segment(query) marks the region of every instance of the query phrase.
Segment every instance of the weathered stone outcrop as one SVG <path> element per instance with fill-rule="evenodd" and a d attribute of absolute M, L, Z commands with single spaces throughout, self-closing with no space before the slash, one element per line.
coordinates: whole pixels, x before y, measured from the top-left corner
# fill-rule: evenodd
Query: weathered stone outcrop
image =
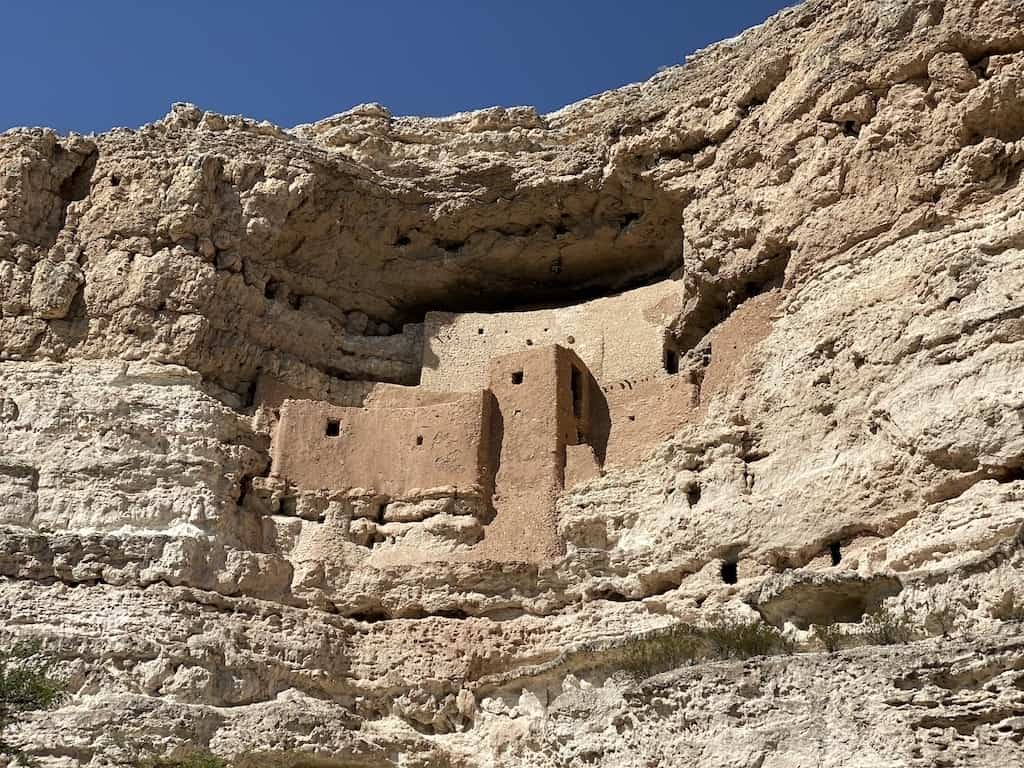
<path fill-rule="evenodd" d="M 494 109 L 437 119 L 398 117 L 374 104 L 289 130 L 178 104 L 158 123 L 86 138 L 27 128 L 0 134 L 0 639 L 37 639 L 61 660 L 70 695 L 55 712 L 29 720 L 15 735 L 45 766 L 127 765 L 135 754 L 207 747 L 243 766 L 798 766 L 1006 766 L 1024 761 L 1021 627 L 1024 578 L 1024 6 L 1013 0 L 810 0 L 643 82 L 542 115 L 529 108 Z M 562 554 L 542 562 L 388 562 L 370 545 L 389 535 L 428 552 L 436 540 L 487 540 L 486 514 L 453 514 L 443 493 L 401 498 L 388 519 L 370 520 L 373 499 L 286 488 L 271 476 L 271 438 L 283 399 L 307 398 L 355 408 L 389 397 L 379 383 L 416 384 L 422 375 L 425 314 L 562 307 L 672 277 L 682 286 L 679 304 L 668 305 L 665 345 L 694 402 L 654 449 L 568 482 L 554 509 Z M 657 675 L 628 673 L 628 647 L 670 624 L 711 622 L 724 615 L 780 627 L 797 645 L 794 657 L 698 663 Z M 864 641 L 864 615 L 881 607 L 915 625 L 915 643 L 885 648 Z M 809 627 L 828 623 L 858 637 L 853 648 L 826 655 Z"/>

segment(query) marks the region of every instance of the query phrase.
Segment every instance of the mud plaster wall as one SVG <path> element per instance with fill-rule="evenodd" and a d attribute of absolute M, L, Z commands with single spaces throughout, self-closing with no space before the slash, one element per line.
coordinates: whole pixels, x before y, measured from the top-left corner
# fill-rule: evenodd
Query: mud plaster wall
<path fill-rule="evenodd" d="M 311 400 L 324 402 L 339 406 L 356 407 L 414 407 L 449 402 L 464 396 L 466 392 L 434 392 L 422 388 L 368 381 L 351 381 L 335 379 L 328 380 L 327 386 L 316 387 L 292 383 L 266 373 L 259 375 L 253 395 L 253 406 L 267 415 L 276 424 L 281 406 L 285 400 Z"/>
<path fill-rule="evenodd" d="M 638 465 L 653 448 L 676 433 L 685 422 L 693 420 L 698 412 L 698 389 L 682 375 L 656 374 L 645 378 L 625 380 L 600 386 L 593 382 L 590 401 L 591 425 L 587 435 L 587 443 L 568 447 L 565 474 L 565 488 L 569 489 L 600 474 L 604 468 Z"/>
<path fill-rule="evenodd" d="M 384 408 L 421 407 L 441 404 L 458 400 L 466 397 L 467 392 L 436 392 L 427 390 L 421 387 L 407 387 L 399 385 L 385 384 L 375 384 L 365 397 L 363 405 L 369 408 Z"/>
<path fill-rule="evenodd" d="M 593 424 L 588 445 L 569 446 L 567 454 L 564 485 L 567 489 L 596 476 L 605 468 L 631 466 L 640 463 L 653 448 L 676 433 L 685 423 L 702 420 L 713 397 L 742 389 L 750 375 L 754 349 L 771 332 L 772 320 L 781 299 L 781 291 L 776 290 L 750 299 L 740 306 L 709 334 L 710 353 L 700 386 L 691 382 L 684 372 L 677 375 L 658 373 L 649 376 L 602 384 L 593 393 L 591 409 Z"/>
<path fill-rule="evenodd" d="M 391 498 L 408 498 L 420 491 L 450 487 L 464 491 L 486 492 L 490 485 L 488 474 L 488 426 L 491 422 L 491 397 L 483 391 L 459 397 L 449 402 L 407 407 L 365 408 L 340 407 L 313 401 L 288 400 L 282 403 L 279 422 L 272 445 L 274 474 L 303 490 L 344 490 L 355 488 L 370 490 Z M 336 421 L 338 436 L 328 436 L 328 422 Z"/>
<path fill-rule="evenodd" d="M 662 369 L 660 325 L 658 330 L 654 373 L 599 383 L 575 351 L 554 345 L 532 345 L 514 353 L 490 358 L 484 390 L 472 395 L 380 384 L 353 393 L 366 407 L 346 408 L 305 401 L 285 401 L 273 446 L 275 472 L 303 489 L 363 487 L 396 499 L 417 490 L 449 486 L 478 488 L 486 497 L 493 490 L 495 516 L 469 559 L 540 562 L 560 555 L 564 547 L 557 534 L 555 503 L 561 492 L 612 467 L 634 465 L 688 421 L 703 419 L 709 399 L 742 386 L 750 371 L 752 349 L 769 334 L 781 293 L 775 291 L 747 300 L 706 337 L 710 350 L 700 386 L 692 383 L 686 371 L 671 376 Z M 339 438 L 328 438 L 324 433 L 327 419 L 339 419 Z M 427 450 L 415 443 L 421 435 Z"/>
<path fill-rule="evenodd" d="M 774 290 L 747 300 L 709 334 L 708 339 L 711 349 L 709 362 L 704 372 L 699 395 L 700 401 L 704 407 L 718 394 L 733 391 L 743 386 L 750 374 L 751 353 L 758 344 L 771 333 L 772 319 L 778 308 L 783 293 L 779 290 Z"/>
<path fill-rule="evenodd" d="M 661 374 L 642 379 L 624 381 L 605 386 L 602 390 L 607 406 L 610 424 L 604 466 L 628 466 L 640 463 L 651 449 L 677 432 L 684 423 L 693 419 L 697 409 L 697 388 L 680 375 Z"/>
<path fill-rule="evenodd" d="M 286 399 L 305 399 L 329 401 L 337 405 L 341 405 L 358 407 L 362 404 L 368 393 L 377 386 L 374 382 L 331 380 L 329 386 L 317 389 L 290 382 L 276 376 L 264 373 L 258 376 L 253 394 L 253 406 L 271 411 L 278 411 Z"/>
<path fill-rule="evenodd" d="M 572 349 L 599 382 L 645 376 L 662 370 L 664 329 L 682 308 L 682 282 L 667 280 L 617 295 L 563 308 L 489 314 L 428 313 L 424 325 L 423 367 L 420 384 L 428 389 L 443 391 L 466 391 L 487 386 L 488 364 L 493 357 L 555 344 Z"/>
<path fill-rule="evenodd" d="M 540 561 L 562 554 L 563 545 L 558 536 L 554 509 L 555 501 L 562 490 L 566 445 L 575 443 L 587 427 L 586 368 L 575 354 L 563 348 L 551 346 L 537 350 L 498 357 L 490 363 L 489 386 L 497 405 L 497 438 L 501 441 L 499 464 L 495 479 L 494 520 L 487 528 L 478 555 L 481 559 Z M 582 377 L 580 416 L 574 415 L 572 373 L 574 366 Z"/>

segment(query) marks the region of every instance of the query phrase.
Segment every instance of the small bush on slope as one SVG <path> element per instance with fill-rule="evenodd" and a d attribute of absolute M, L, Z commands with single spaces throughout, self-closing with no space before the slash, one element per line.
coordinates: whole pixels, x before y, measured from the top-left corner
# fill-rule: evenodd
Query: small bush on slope
<path fill-rule="evenodd" d="M 39 645 L 27 643 L 18 643 L 0 651 L 0 756 L 6 756 L 24 764 L 31 764 L 26 756 L 17 748 L 5 740 L 4 734 L 8 727 L 17 723 L 20 716 L 26 713 L 49 709 L 63 696 L 63 683 L 55 676 L 53 660 L 40 653 Z"/>
<path fill-rule="evenodd" d="M 781 632 L 773 626 L 757 621 L 725 620 L 717 620 L 704 630 L 704 634 L 711 646 L 713 656 L 720 659 L 745 659 L 758 656 L 789 654 L 794 650 L 793 644 L 783 636 Z"/>
<path fill-rule="evenodd" d="M 631 639 L 624 647 L 624 667 L 631 672 L 648 676 L 674 668 L 684 663 L 698 660 L 705 655 L 705 643 L 698 629 L 688 625 L 681 624 L 640 637 Z"/>
<path fill-rule="evenodd" d="M 826 625 L 814 625 L 813 630 L 814 635 L 828 653 L 834 653 L 842 648 L 846 636 L 838 623 L 831 623 Z"/>
<path fill-rule="evenodd" d="M 914 630 L 912 622 L 904 615 L 898 613 L 882 607 L 872 613 L 867 615 L 864 620 L 861 635 L 870 645 L 888 645 L 905 644 L 914 639 Z"/>
<path fill-rule="evenodd" d="M 776 628 L 760 622 L 718 618 L 704 628 L 681 624 L 631 640 L 623 648 L 623 666 L 632 673 L 650 676 L 690 662 L 714 659 L 744 659 L 756 656 L 791 653 L 794 647 Z"/>

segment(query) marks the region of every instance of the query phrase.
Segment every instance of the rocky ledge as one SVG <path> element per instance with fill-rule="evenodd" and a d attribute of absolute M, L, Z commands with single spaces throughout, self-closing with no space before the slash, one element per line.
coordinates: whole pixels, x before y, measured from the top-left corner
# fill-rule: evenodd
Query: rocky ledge
<path fill-rule="evenodd" d="M 1024 5 L 1013 0 L 810 0 L 645 81 L 549 113 L 498 108 L 437 119 L 398 117 L 373 104 L 290 130 L 180 104 L 155 124 L 85 137 L 24 128 L 0 134 L 0 640 L 36 642 L 56 663 L 67 693 L 55 710 L 30 716 L 3 734 L 47 768 L 99 768 L 208 750 L 238 766 L 729 766 L 1006 766 L 1024 763 L 1024 194 Z M 705 388 L 699 414 L 637 463 L 582 480 L 557 498 L 557 532 L 565 553 L 544 562 L 430 560 L 411 566 L 378 562 L 356 533 L 354 507 L 314 495 L 283 503 L 270 476 L 272 412 L 260 386 L 268 378 L 311 399 L 358 404 L 381 383 L 413 385 L 421 378 L 424 313 L 564 307 L 671 277 L 684 293 L 669 329 L 687 371 L 734 342 L 725 325 L 745 306 L 772 291 L 771 327 L 724 383 Z"/>

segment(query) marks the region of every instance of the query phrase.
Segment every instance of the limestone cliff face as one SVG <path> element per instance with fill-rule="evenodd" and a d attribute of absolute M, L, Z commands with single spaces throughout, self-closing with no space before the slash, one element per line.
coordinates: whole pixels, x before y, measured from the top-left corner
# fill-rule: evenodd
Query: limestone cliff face
<path fill-rule="evenodd" d="M 71 695 L 56 712 L 30 720 L 17 736 L 48 767 L 119 765 L 141 751 L 173 752 L 197 744 L 250 766 L 915 766 L 1008 766 L 1024 762 L 1024 610 L 1024 25 L 1024 5 L 1013 0 L 810 0 L 649 80 L 541 116 L 530 108 L 492 109 L 440 119 L 396 118 L 375 104 L 290 130 L 180 105 L 154 125 L 84 138 L 31 128 L 0 134 L 0 636 L 37 639 L 62 659 Z M 566 555 L 545 563 L 477 561 L 386 565 L 352 540 L 353 512 L 315 495 L 284 504 L 269 480 L 271 428 L 259 384 L 268 378 L 308 397 L 360 403 L 374 382 L 417 383 L 425 312 L 485 312 L 580 301 L 671 276 L 682 280 L 684 301 L 670 328 L 682 369 L 702 385 L 700 413 L 638 463 L 577 484 L 558 499 L 557 524 Z M 791 657 L 700 664 L 647 678 L 624 673 L 621 651 L 646 631 L 720 615 L 754 618 L 789 632 L 801 652 Z M 807 628 L 837 622 L 852 632 L 880 605 L 920 628 L 914 644 L 821 653 Z M 771 319 L 746 350 L 743 314 L 771 304 Z M 736 564 L 738 583 L 722 583 L 721 564 Z"/>

